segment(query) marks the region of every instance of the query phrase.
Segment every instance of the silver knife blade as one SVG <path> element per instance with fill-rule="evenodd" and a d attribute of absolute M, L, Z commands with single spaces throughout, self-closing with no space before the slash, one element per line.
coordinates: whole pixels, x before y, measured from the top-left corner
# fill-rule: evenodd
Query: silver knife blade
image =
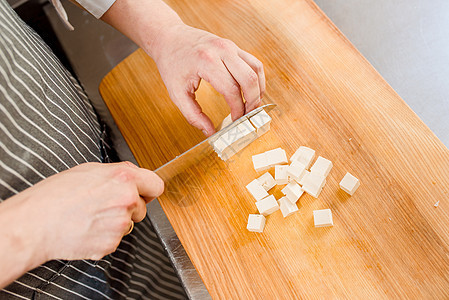
<path fill-rule="evenodd" d="M 264 109 L 267 113 L 278 105 L 270 103 L 259 107 L 246 114 L 214 134 L 170 161 L 153 171 L 166 182 L 193 164 L 201 162 L 202 158 L 210 155 L 215 152 L 212 145 L 221 135 L 227 132 L 241 123 Z"/>

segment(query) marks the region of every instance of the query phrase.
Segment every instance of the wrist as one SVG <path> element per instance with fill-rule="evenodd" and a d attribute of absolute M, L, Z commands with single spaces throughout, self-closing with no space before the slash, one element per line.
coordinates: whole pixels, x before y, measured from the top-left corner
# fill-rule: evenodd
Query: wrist
<path fill-rule="evenodd" d="M 134 41 L 139 46 L 152 57 L 157 54 L 160 47 L 160 41 L 173 26 L 185 25 L 175 11 L 170 8 L 166 3 L 160 0 L 117 0 L 100 19 L 104 21 L 117 29 Z"/>
<path fill-rule="evenodd" d="M 168 51 L 169 48 L 166 46 L 172 44 L 175 35 L 181 31 L 188 27 L 180 20 L 178 21 L 174 20 L 160 25 L 156 28 L 153 28 L 153 35 L 143 35 L 142 40 L 141 48 L 151 57 L 157 62 L 157 61 L 161 55 Z"/>
<path fill-rule="evenodd" d="M 36 216 L 39 212 L 34 209 L 29 203 L 31 199 L 27 199 L 26 191 L 12 197 L 0 204 L 0 236 L 2 247 L 0 251 L 3 258 L 1 269 L 8 272 L 9 281 L 12 281 L 28 271 L 35 268 L 48 260 L 46 249 L 44 247 L 46 235 L 42 233 L 43 229 Z M 6 279 L 2 277 L 2 282 Z"/>

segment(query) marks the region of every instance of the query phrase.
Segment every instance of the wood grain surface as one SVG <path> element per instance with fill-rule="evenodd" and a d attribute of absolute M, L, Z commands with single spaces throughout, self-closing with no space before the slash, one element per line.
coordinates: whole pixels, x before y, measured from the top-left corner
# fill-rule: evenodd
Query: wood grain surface
<path fill-rule="evenodd" d="M 272 113 L 272 130 L 226 163 L 222 162 L 213 154 L 207 155 L 199 163 L 188 167 L 167 187 L 167 191 L 159 200 L 182 243 L 212 296 L 217 299 L 377 298 L 449 299 L 449 152 L 446 148 L 311 0 L 244 0 L 240 1 L 184 0 L 168 2 L 188 24 L 208 30 L 233 41 L 259 58 L 264 64 L 267 81 L 267 95 L 279 106 Z M 190 127 L 170 100 L 153 61 L 139 49 L 107 75 L 100 86 L 100 92 L 141 167 L 154 169 L 178 155 L 204 139 L 201 132 Z M 301 144 L 310 147 L 335 163 L 323 191 L 317 200 L 306 194 L 299 201 L 299 212 L 285 219 L 277 212 L 268 217 L 265 230 L 262 234 L 247 232 L 246 225 L 248 214 L 257 212 L 254 201 L 245 188 L 246 184 L 261 174 L 253 171 L 251 155 L 278 147 L 285 149 L 290 157 Z M 216 125 L 230 112 L 222 98 L 207 85 L 203 84 L 197 97 Z M 352 197 L 338 188 L 338 183 L 348 170 L 361 180 L 361 186 Z M 312 210 L 329 208 L 333 211 L 334 227 L 314 228 Z M 279 198 L 279 188 L 273 192 Z"/>

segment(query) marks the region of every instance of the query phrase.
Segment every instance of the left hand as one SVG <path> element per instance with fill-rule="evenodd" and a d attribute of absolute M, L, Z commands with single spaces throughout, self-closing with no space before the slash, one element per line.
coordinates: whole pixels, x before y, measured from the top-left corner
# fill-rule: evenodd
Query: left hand
<path fill-rule="evenodd" d="M 182 24 L 177 24 L 162 29 L 156 43 L 156 51 L 151 51 L 154 59 L 171 98 L 183 114 L 187 121 L 192 125 L 203 131 L 206 136 L 212 135 L 215 131 L 214 126 L 209 117 L 203 113 L 201 108 L 195 98 L 195 93 L 199 86 L 201 79 L 207 80 L 217 91 L 223 95 L 231 110 L 232 119 L 235 120 L 259 106 L 265 89 L 265 77 L 262 63 L 255 57 L 236 46 L 232 41 L 224 39 L 205 31 Z"/>

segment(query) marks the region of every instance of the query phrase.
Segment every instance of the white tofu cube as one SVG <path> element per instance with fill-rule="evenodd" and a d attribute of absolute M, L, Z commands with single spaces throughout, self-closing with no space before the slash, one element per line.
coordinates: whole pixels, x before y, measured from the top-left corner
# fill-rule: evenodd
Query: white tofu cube
<path fill-rule="evenodd" d="M 266 191 L 268 191 L 276 185 L 276 182 L 272 175 L 268 172 L 266 173 L 265 173 L 257 179 L 262 186 Z"/>
<path fill-rule="evenodd" d="M 249 120 L 245 120 L 238 125 L 235 127 L 237 127 L 239 131 L 241 136 L 255 135 L 256 131 L 256 130 Z"/>
<path fill-rule="evenodd" d="M 268 163 L 272 166 L 280 164 L 287 163 L 288 162 L 285 150 L 284 150 L 281 148 L 275 148 L 277 149 L 270 150 L 265 152 L 267 159 Z"/>
<path fill-rule="evenodd" d="M 252 156 L 252 160 L 253 162 L 254 168 L 257 172 L 266 170 L 270 168 L 271 167 L 268 163 L 265 153 L 260 153 L 262 154 L 259 154 Z"/>
<path fill-rule="evenodd" d="M 221 137 L 217 139 L 213 144 L 214 149 L 221 158 L 221 154 L 228 146 L 229 148 L 230 144 L 228 144 L 226 139 L 222 137 Z"/>
<path fill-rule="evenodd" d="M 230 129 L 221 136 L 227 143 L 227 144 L 231 145 L 239 139 L 241 138 L 241 134 L 239 129 L 238 126 L 236 126 Z"/>
<path fill-rule="evenodd" d="M 256 130 L 258 136 L 260 136 L 267 132 L 270 128 L 271 118 L 265 110 L 262 110 L 262 111 L 253 116 L 249 119 L 252 124 Z"/>
<path fill-rule="evenodd" d="M 360 182 L 358 179 L 348 172 L 343 178 L 340 183 L 340 188 L 352 196 L 358 188 L 360 186 Z"/>
<path fill-rule="evenodd" d="M 301 185 L 305 185 L 304 184 L 307 180 L 308 177 L 311 172 L 306 170 L 304 173 L 304 174 L 301 179 L 300 179 L 298 183 Z"/>
<path fill-rule="evenodd" d="M 266 220 L 266 219 L 263 215 L 257 214 L 249 214 L 247 226 L 247 229 L 252 232 L 263 232 L 265 226 Z"/>
<path fill-rule="evenodd" d="M 314 223 L 315 227 L 322 227 L 333 226 L 333 222 L 332 213 L 330 209 L 324 209 L 320 210 L 315 210 L 313 211 Z"/>
<path fill-rule="evenodd" d="M 304 192 L 299 184 L 295 182 L 291 182 L 285 186 L 282 190 L 282 191 L 286 196 L 292 203 L 296 203 L 300 197 L 301 197 Z"/>
<path fill-rule="evenodd" d="M 275 168 L 275 180 L 277 185 L 281 185 L 289 183 L 288 182 L 288 170 L 289 166 L 287 165 L 276 165 Z"/>
<path fill-rule="evenodd" d="M 326 182 L 326 178 L 325 177 L 311 172 L 307 176 L 306 180 L 305 180 L 303 185 L 302 188 L 305 192 L 314 197 L 317 198 L 321 192 Z"/>
<path fill-rule="evenodd" d="M 320 156 L 319 156 L 316 161 L 311 168 L 310 171 L 313 173 L 321 175 L 325 177 L 327 177 L 329 173 L 333 166 L 332 162 L 329 160 Z"/>
<path fill-rule="evenodd" d="M 297 161 L 293 161 L 290 165 L 288 169 L 288 175 L 297 182 L 299 182 L 305 174 L 306 170 L 306 169 L 305 165 Z"/>
<path fill-rule="evenodd" d="M 257 138 L 256 130 L 248 120 L 245 120 L 238 125 L 230 129 L 219 137 L 217 141 L 214 142 L 214 148 L 221 159 L 226 160 L 247 146 Z"/>
<path fill-rule="evenodd" d="M 296 204 L 291 202 L 287 197 L 282 197 L 279 201 L 279 203 L 280 209 L 284 218 L 287 217 L 296 212 L 299 210 Z"/>
<path fill-rule="evenodd" d="M 232 117 L 230 113 L 228 116 L 224 118 L 221 124 L 217 129 L 217 132 L 224 128 L 232 123 Z"/>
<path fill-rule="evenodd" d="M 267 196 L 269 197 L 264 198 L 261 200 L 256 202 L 256 205 L 258 209 L 259 213 L 265 216 L 269 215 L 273 213 L 279 209 L 279 205 L 274 196 L 272 195 Z"/>
<path fill-rule="evenodd" d="M 248 120 L 246 120 L 235 127 L 238 129 L 238 134 L 237 139 L 229 148 L 231 151 L 231 156 L 237 153 L 250 144 L 256 139 L 257 139 L 257 135 L 255 129 Z"/>
<path fill-rule="evenodd" d="M 265 190 L 257 179 L 255 179 L 246 186 L 246 187 L 248 190 L 256 200 L 257 201 L 258 201 L 268 196 L 270 196 L 269 195 L 266 190 Z"/>
<path fill-rule="evenodd" d="M 309 148 L 304 146 L 300 146 L 290 159 L 290 161 L 298 161 L 302 163 L 306 166 L 307 170 L 310 166 L 315 156 L 315 150 Z"/>

